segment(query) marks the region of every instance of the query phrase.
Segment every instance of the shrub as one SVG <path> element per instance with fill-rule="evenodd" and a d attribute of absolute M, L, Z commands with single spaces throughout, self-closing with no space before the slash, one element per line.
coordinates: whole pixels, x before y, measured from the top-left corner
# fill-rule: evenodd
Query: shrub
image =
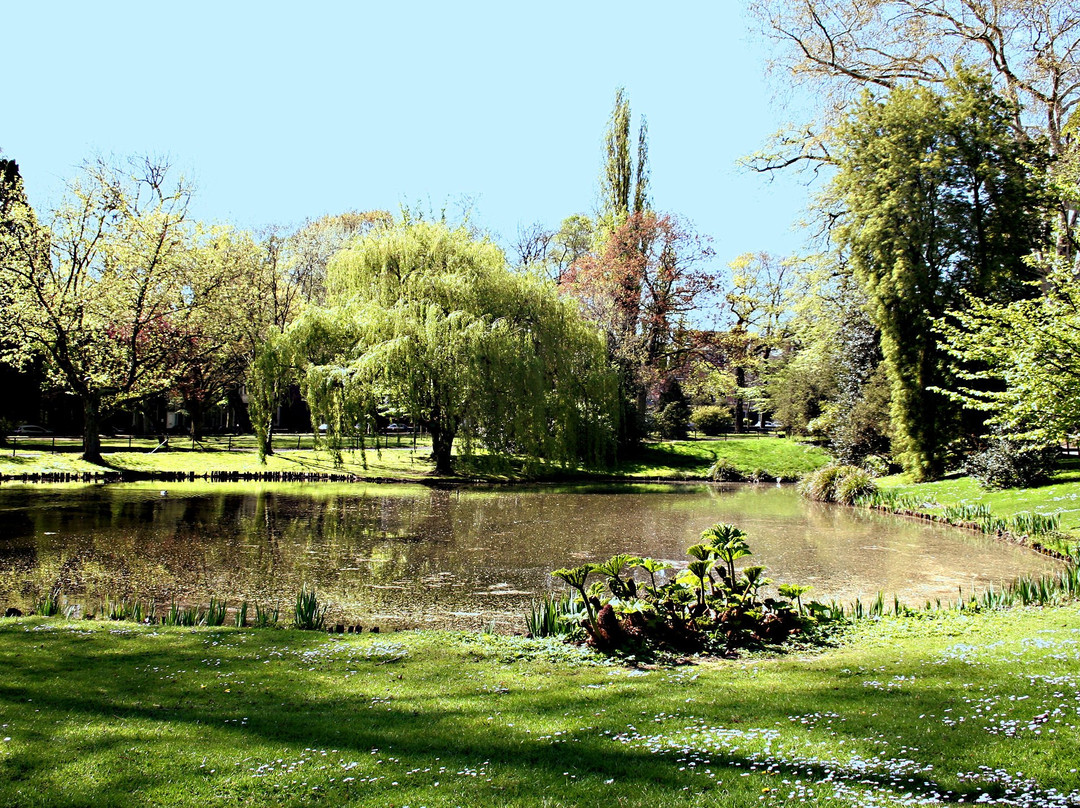
<path fill-rule="evenodd" d="M 875 491 L 876 487 L 870 475 L 866 470 L 856 466 L 835 464 L 830 464 L 806 475 L 799 483 L 798 490 L 806 498 L 817 501 L 853 504 L 858 498 L 867 496 Z"/>
<path fill-rule="evenodd" d="M 1004 438 L 993 438 L 985 450 L 971 456 L 965 466 L 965 472 L 974 477 L 986 488 L 1014 488 L 1029 487 L 1046 480 L 1053 469 L 1058 455 L 1056 447 L 1046 447 Z"/>
<path fill-rule="evenodd" d="M 731 412 L 729 408 L 720 406 L 701 406 L 693 410 L 690 417 L 698 430 L 707 436 L 716 436 L 728 431 L 731 425 Z"/>
<path fill-rule="evenodd" d="M 706 477 L 711 480 L 720 482 L 733 481 L 742 481 L 744 478 L 742 474 L 734 464 L 729 460 L 725 458 L 718 458 L 706 473 Z"/>
<path fill-rule="evenodd" d="M 864 469 L 850 466 L 848 472 L 840 475 L 835 481 L 834 488 L 834 502 L 849 505 L 853 504 L 856 499 L 872 492 L 877 488 L 869 472 Z"/>
<path fill-rule="evenodd" d="M 834 501 L 836 479 L 839 475 L 842 466 L 829 464 L 804 476 L 798 483 L 798 490 L 800 494 L 809 499 L 817 501 L 828 502 Z"/>

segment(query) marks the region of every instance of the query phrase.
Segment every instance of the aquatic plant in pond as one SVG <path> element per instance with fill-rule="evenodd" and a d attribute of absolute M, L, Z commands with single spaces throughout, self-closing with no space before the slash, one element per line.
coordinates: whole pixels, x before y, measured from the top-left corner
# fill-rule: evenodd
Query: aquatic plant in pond
<path fill-rule="evenodd" d="M 113 600 L 107 597 L 102 606 L 101 612 L 103 617 L 115 621 L 129 621 L 141 623 L 151 623 L 156 621 L 156 605 L 152 602 L 144 603 L 137 599 L 127 599 Z"/>
<path fill-rule="evenodd" d="M 577 625 L 585 616 L 578 601 L 570 594 L 559 597 L 546 594 L 541 600 L 532 604 L 526 616 L 526 627 L 529 635 L 533 637 L 566 636 L 573 634 L 577 629 Z"/>
<path fill-rule="evenodd" d="M 255 618 L 254 625 L 257 627 L 272 627 L 277 626 L 279 619 L 279 610 L 277 607 L 265 606 L 256 603 L 255 608 Z"/>
<path fill-rule="evenodd" d="M 220 600 L 212 597 L 206 612 L 204 620 L 206 626 L 220 626 L 224 625 L 226 614 L 226 604 L 224 600 Z"/>
<path fill-rule="evenodd" d="M 294 611 L 294 627 L 303 630 L 322 630 L 325 626 L 327 604 L 321 604 L 314 589 L 309 589 L 305 584 L 297 596 Z"/>
<path fill-rule="evenodd" d="M 35 612 L 41 616 L 50 617 L 58 615 L 60 611 L 58 595 L 55 591 L 50 590 L 38 603 Z"/>
<path fill-rule="evenodd" d="M 550 574 L 561 579 L 579 593 L 583 605 L 586 611 L 589 625 L 594 628 L 596 623 L 593 611 L 593 600 L 585 588 L 585 584 L 589 575 L 594 571 L 592 563 L 572 568 L 564 568 L 555 570 Z"/>
<path fill-rule="evenodd" d="M 731 652 L 738 648 L 783 642 L 793 635 L 834 619 L 837 611 L 814 603 L 804 609 L 801 598 L 810 587 L 796 586 L 781 587 L 780 598 L 762 597 L 763 588 L 773 582 L 765 576 L 765 566 L 749 566 L 738 573 L 734 562 L 751 554 L 743 531 L 730 524 L 716 524 L 701 533 L 701 540 L 686 550 L 693 560 L 680 573 L 658 581 L 657 573 L 670 571 L 672 564 L 620 554 L 606 561 L 552 572 L 575 590 L 567 596 L 584 609 L 588 619 L 580 621 L 590 644 L 599 649 L 641 652 L 711 650 Z M 639 582 L 622 572 L 627 568 L 644 570 L 649 576 L 649 583 Z M 603 585 L 587 585 L 590 574 L 603 575 L 610 597 L 603 597 Z"/>
<path fill-rule="evenodd" d="M 198 607 L 194 606 L 182 607 L 174 601 L 165 617 L 164 621 L 165 625 L 174 626 L 195 626 L 201 624 L 203 617 L 203 613 Z"/>

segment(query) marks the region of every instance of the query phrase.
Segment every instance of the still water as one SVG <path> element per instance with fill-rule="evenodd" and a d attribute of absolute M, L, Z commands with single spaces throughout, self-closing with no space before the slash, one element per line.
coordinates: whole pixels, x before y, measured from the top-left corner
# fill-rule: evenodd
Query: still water
<path fill-rule="evenodd" d="M 0 489 L 0 605 L 26 608 L 57 584 L 68 601 L 95 609 L 104 598 L 133 597 L 206 604 L 211 595 L 289 608 L 302 583 L 312 584 L 331 605 L 332 617 L 383 627 L 432 626 L 474 628 L 495 622 L 502 629 L 521 630 L 523 612 L 532 598 L 561 587 L 549 571 L 626 552 L 686 564 L 685 549 L 713 522 L 733 522 L 746 531 L 754 556 L 743 563 L 765 564 L 774 581 L 811 584 L 817 600 L 872 598 L 879 590 L 912 603 L 955 597 L 958 585 L 968 590 L 1054 569 L 1054 563 L 1032 552 L 960 530 L 870 512 L 804 502 L 791 487 L 704 484 L 430 488 L 422 486 L 189 483 L 63 487 L 5 486 Z"/>

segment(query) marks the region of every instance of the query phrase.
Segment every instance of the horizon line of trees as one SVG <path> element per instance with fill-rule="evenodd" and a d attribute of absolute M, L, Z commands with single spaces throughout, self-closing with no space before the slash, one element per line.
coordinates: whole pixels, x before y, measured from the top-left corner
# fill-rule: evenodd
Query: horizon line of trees
<path fill-rule="evenodd" d="M 166 388 L 192 412 L 228 385 L 245 381 L 256 430 L 267 435 L 269 414 L 291 386 L 299 386 L 334 448 L 342 427 L 398 412 L 432 431 L 438 468 L 447 472 L 454 440 L 542 463 L 598 462 L 633 448 L 650 432 L 684 437 L 690 404 L 729 410 L 734 431 L 743 430 L 747 410 L 773 414 L 791 433 L 819 436 L 842 461 L 900 466 L 916 479 L 934 479 L 980 453 L 1003 448 L 1017 457 L 1080 430 L 1078 209 L 1080 205 L 1080 64 L 1080 13 L 1064 0 L 941 0 L 933 4 L 884 0 L 860 14 L 836 0 L 752 0 L 751 7 L 779 47 L 777 65 L 822 88 L 820 117 L 779 137 L 747 162 L 761 172 L 808 165 L 822 177 L 814 210 L 820 249 L 809 257 L 739 256 L 721 274 L 710 242 L 676 214 L 657 210 L 651 200 L 647 127 L 642 119 L 634 142 L 628 97 L 618 89 L 605 135 L 596 212 L 567 216 L 556 230 L 536 224 L 519 232 L 512 258 L 474 230 L 404 211 L 400 219 L 378 212 L 327 217 L 290 234 L 274 231 L 260 237 L 187 220 L 187 186 L 166 184 L 162 167 L 146 163 L 136 173 L 92 165 L 46 225 L 38 224 L 11 163 L 4 163 L 2 251 L 4 358 L 14 362 L 44 356 L 50 383 L 81 395 L 88 425 L 102 412 Z"/>
<path fill-rule="evenodd" d="M 274 411 L 292 390 L 300 390 L 315 422 L 328 424 L 328 445 L 336 452 L 344 426 L 404 417 L 432 433 L 437 470 L 448 472 L 455 437 L 467 456 L 477 444 L 497 453 L 522 455 L 545 463 L 610 462 L 616 453 L 631 450 L 660 423 L 666 436 L 685 436 L 690 402 L 715 406 L 731 396 L 736 403 L 735 430 L 741 431 L 749 398 L 748 357 L 776 340 L 757 334 L 753 283 L 724 297 L 709 242 L 676 215 L 654 211 L 650 200 L 647 131 L 643 120 L 632 150 L 629 100 L 620 88 L 609 121 L 597 214 L 570 216 L 559 235 L 541 233 L 516 264 L 477 230 L 404 209 L 399 219 L 383 211 L 352 212 L 308 222 L 294 233 L 272 228 L 257 234 L 194 221 L 188 212 L 193 188 L 165 164 L 138 157 L 121 164 L 87 162 L 56 209 L 40 216 L 29 205 L 15 161 L 0 161 L 0 294 L 5 305 L 0 322 L 0 359 L 14 367 L 36 366 L 48 387 L 81 401 L 85 459 L 101 463 L 99 430 L 111 412 L 151 409 L 161 399 L 187 414 L 195 437 L 209 408 L 244 389 L 249 418 L 264 453 L 272 451 L 269 437 Z M 734 336 L 699 327 L 695 319 L 714 301 L 726 301 L 734 315 Z"/>

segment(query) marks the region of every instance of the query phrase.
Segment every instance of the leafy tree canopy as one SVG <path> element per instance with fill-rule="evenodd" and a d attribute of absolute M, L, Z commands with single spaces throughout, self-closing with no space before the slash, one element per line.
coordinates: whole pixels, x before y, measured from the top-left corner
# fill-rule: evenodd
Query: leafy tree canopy
<path fill-rule="evenodd" d="M 48 221 L 40 227 L 21 192 L 21 180 L 7 185 L 4 192 L 3 262 L 0 266 L 0 288 L 5 304 L 0 330 L 8 360 L 16 363 L 41 356 L 50 383 L 81 398 L 84 414 L 84 458 L 100 462 L 98 427 L 102 413 L 168 391 L 175 381 L 180 358 L 190 351 L 195 323 L 220 288 L 234 275 L 232 268 L 198 259 L 198 246 L 213 235 L 189 220 L 187 210 L 191 190 L 183 180 L 170 181 L 167 165 L 135 158 L 122 166 L 100 161 L 86 165 Z"/>
<path fill-rule="evenodd" d="M 336 447 L 343 424 L 371 423 L 378 412 L 392 409 L 407 415 L 431 433 L 437 473 L 450 473 L 453 441 L 460 435 L 467 455 L 478 444 L 499 455 L 521 455 L 540 463 L 600 462 L 609 457 L 615 432 L 614 382 L 599 335 L 582 320 L 573 304 L 559 297 L 550 282 L 533 275 L 511 273 L 501 250 L 488 241 L 474 239 L 465 229 L 416 220 L 370 233 L 336 256 L 329 265 L 326 282 L 328 306 L 309 308 L 272 349 L 275 360 L 261 363 L 262 380 L 295 372 L 315 419 L 328 423 L 330 444 Z"/>
<path fill-rule="evenodd" d="M 1024 256 L 1046 243 L 1044 175 L 1038 170 L 1042 151 L 1016 136 L 1010 124 L 1011 105 L 993 93 L 985 77 L 962 73 L 941 95 L 920 86 L 895 88 L 884 101 L 868 96 L 839 130 L 838 168 L 832 189 L 847 209 L 835 237 L 869 298 L 871 315 L 881 332 L 881 343 L 890 382 L 895 446 L 906 469 L 920 479 L 943 472 L 944 448 L 960 432 L 959 413 L 935 390 L 952 386 L 952 376 L 933 332 L 933 320 L 970 297 L 1004 302 L 1032 294 L 1025 282 L 1035 277 Z"/>

